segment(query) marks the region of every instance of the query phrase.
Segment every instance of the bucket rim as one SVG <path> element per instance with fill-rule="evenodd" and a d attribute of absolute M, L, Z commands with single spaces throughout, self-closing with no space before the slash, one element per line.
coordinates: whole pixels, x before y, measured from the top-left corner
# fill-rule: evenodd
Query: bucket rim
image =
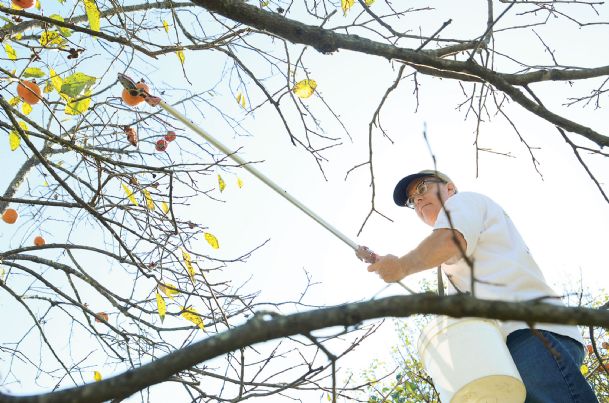
<path fill-rule="evenodd" d="M 467 322 L 476 322 L 483 323 L 492 327 L 496 330 L 503 336 L 499 325 L 499 321 L 495 319 L 491 319 L 475 317 L 453 317 L 446 315 L 435 315 L 435 317 L 428 323 L 422 329 L 417 342 L 417 351 L 420 357 L 423 345 L 423 344 L 427 345 L 432 341 L 430 340 L 445 329 L 438 326 L 440 321 L 446 319 L 453 320 L 461 324 Z"/>

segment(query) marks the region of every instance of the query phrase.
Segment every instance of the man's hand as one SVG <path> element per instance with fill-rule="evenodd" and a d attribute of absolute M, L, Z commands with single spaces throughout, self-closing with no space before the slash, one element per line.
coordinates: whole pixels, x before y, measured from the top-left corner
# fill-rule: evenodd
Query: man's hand
<path fill-rule="evenodd" d="M 367 263 L 375 263 L 379 256 L 367 247 L 365 246 L 358 246 L 358 247 L 355 251 L 355 253 L 358 259 Z"/>
<path fill-rule="evenodd" d="M 376 272 L 385 282 L 389 283 L 396 282 L 400 280 L 405 277 L 407 273 L 405 268 L 400 260 L 397 256 L 391 255 L 386 255 L 384 256 L 378 256 L 376 263 L 371 264 L 368 268 L 368 272 Z"/>

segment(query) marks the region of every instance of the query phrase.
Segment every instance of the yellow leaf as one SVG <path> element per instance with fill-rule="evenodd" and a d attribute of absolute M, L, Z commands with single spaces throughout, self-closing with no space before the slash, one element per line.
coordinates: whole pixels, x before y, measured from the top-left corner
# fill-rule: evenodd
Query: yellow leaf
<path fill-rule="evenodd" d="M 219 249 L 219 243 L 217 239 L 213 234 L 209 233 L 204 233 L 205 240 L 206 240 L 211 247 L 215 249 Z"/>
<path fill-rule="evenodd" d="M 19 135 L 16 131 L 12 130 L 9 134 L 9 143 L 11 151 L 15 151 L 19 146 L 21 141 L 21 137 Z"/>
<path fill-rule="evenodd" d="M 167 296 L 173 300 L 173 296 L 178 295 L 181 293 L 179 291 L 175 289 L 176 287 L 169 283 L 165 284 L 159 284 L 158 289 L 162 292 Z"/>
<path fill-rule="evenodd" d="M 36 0 L 35 8 L 38 10 L 41 10 L 41 5 L 39 0 Z"/>
<path fill-rule="evenodd" d="M 88 19 L 91 30 L 99 32 L 100 30 L 100 13 L 95 1 L 96 0 L 83 0 L 85 7 L 85 9 Z"/>
<path fill-rule="evenodd" d="M 583 375 L 584 375 L 588 374 L 589 370 L 587 366 L 584 364 L 585 365 L 581 365 L 580 370 L 582 374 Z"/>
<path fill-rule="evenodd" d="M 18 123 L 20 127 L 21 127 L 23 131 L 27 132 L 29 129 L 28 125 L 23 121 L 19 121 Z M 27 135 L 29 134 L 25 133 L 27 137 Z"/>
<path fill-rule="evenodd" d="M 187 307 L 181 307 L 183 311 L 181 315 L 182 316 L 196 325 L 203 330 L 205 329 L 203 319 L 200 317 L 195 309 L 191 307 L 185 308 Z"/>
<path fill-rule="evenodd" d="M 176 52 L 176 53 L 179 59 L 181 64 L 183 65 L 185 60 L 185 56 L 183 51 L 181 50 L 180 50 Z"/>
<path fill-rule="evenodd" d="M 6 43 L 5 42 L 4 49 L 5 47 L 5 51 L 9 59 L 15 61 L 17 58 L 16 52 L 12 46 L 10 44 Z"/>
<path fill-rule="evenodd" d="M 218 180 L 220 192 L 224 192 L 222 191 L 224 190 L 226 185 L 222 177 L 218 173 Z"/>
<path fill-rule="evenodd" d="M 346 15 L 348 10 L 354 5 L 355 1 L 356 0 L 341 0 L 341 7 L 344 13 L 344 15 Z"/>
<path fill-rule="evenodd" d="M 42 78 L 46 75 L 45 74 L 40 68 L 34 67 L 29 67 L 24 70 L 23 69 L 22 76 L 20 77 L 27 78 L 34 78 L 38 79 Z"/>
<path fill-rule="evenodd" d="M 162 209 L 162 210 L 166 215 L 169 211 L 169 206 L 164 200 L 161 205 Z"/>
<path fill-rule="evenodd" d="M 307 98 L 311 96 L 314 92 L 317 86 L 316 81 L 311 79 L 306 79 L 300 81 L 296 83 L 292 90 L 295 95 L 301 98 Z"/>
<path fill-rule="evenodd" d="M 63 84 L 63 81 L 61 77 L 59 77 L 53 69 L 49 69 L 49 75 L 51 79 L 51 82 L 53 86 L 57 92 L 61 92 L 61 88 Z"/>
<path fill-rule="evenodd" d="M 32 111 L 32 107 L 29 103 L 25 102 L 23 102 L 22 107 L 22 111 L 24 115 L 29 115 Z"/>
<path fill-rule="evenodd" d="M 158 291 L 156 293 L 156 299 L 158 312 L 162 323 L 164 319 L 166 312 L 166 304 L 164 299 Z"/>
<path fill-rule="evenodd" d="M 41 35 L 39 41 L 42 47 L 53 45 L 57 45 L 57 47 L 61 47 L 65 44 L 66 40 L 59 33 L 55 31 L 44 31 Z"/>
<path fill-rule="evenodd" d="M 90 96 L 92 92 L 91 90 L 87 90 L 84 95 L 84 97 L 78 97 L 78 100 L 73 99 L 69 100 L 67 104 L 66 103 L 65 113 L 69 115 L 77 115 L 82 114 L 87 111 L 90 105 L 91 101 Z"/>
<path fill-rule="evenodd" d="M 143 191 L 146 203 L 147 208 L 152 211 L 155 210 L 155 206 L 150 194 L 150 193 L 148 190 L 144 189 Z"/>
<path fill-rule="evenodd" d="M 17 105 L 21 102 L 21 98 L 19 97 L 14 97 L 9 100 L 9 104 L 12 106 L 16 106 Z"/>
<path fill-rule="evenodd" d="M 21 40 L 23 37 L 23 33 L 20 32 L 16 34 L 12 37 L 17 40 Z"/>
<path fill-rule="evenodd" d="M 241 105 L 242 108 L 245 108 L 246 106 L 246 100 L 244 95 L 240 92 L 239 92 L 236 97 L 237 103 Z"/>
<path fill-rule="evenodd" d="M 124 190 L 124 191 L 128 198 L 131 202 L 133 204 L 136 206 L 140 206 L 139 205 L 133 194 L 133 192 L 127 184 L 123 183 L 122 182 L 122 186 Z"/>
<path fill-rule="evenodd" d="M 375 1 L 376 0 L 365 0 L 365 4 L 368 6 L 372 5 Z"/>
<path fill-rule="evenodd" d="M 169 31 L 169 25 L 167 21 L 165 20 L 162 21 L 162 22 L 165 32 L 168 33 Z"/>
<path fill-rule="evenodd" d="M 193 283 L 195 282 L 195 271 L 192 264 L 190 255 L 186 250 L 182 249 L 182 254 L 184 261 L 184 263 L 187 269 L 190 278 Z"/>
<path fill-rule="evenodd" d="M 237 184 L 239 188 L 242 188 L 243 186 L 243 181 L 239 178 L 237 178 Z"/>
<path fill-rule="evenodd" d="M 43 184 L 44 187 L 48 187 L 49 185 L 47 181 L 44 181 Z"/>
<path fill-rule="evenodd" d="M 98 382 L 102 380 L 102 376 L 100 372 L 98 371 L 94 371 L 94 373 L 93 377 L 96 382 Z"/>

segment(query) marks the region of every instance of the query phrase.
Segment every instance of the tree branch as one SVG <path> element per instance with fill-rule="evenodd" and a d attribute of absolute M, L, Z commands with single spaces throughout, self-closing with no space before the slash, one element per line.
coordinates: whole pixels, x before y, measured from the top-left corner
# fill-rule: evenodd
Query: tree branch
<path fill-rule="evenodd" d="M 527 302 L 511 302 L 482 300 L 463 295 L 440 297 L 434 294 L 420 294 L 409 296 L 396 296 L 371 301 L 347 304 L 284 316 L 275 315 L 271 316 L 257 315 L 246 323 L 225 332 L 207 338 L 138 368 L 108 379 L 79 387 L 37 396 L 13 396 L 0 394 L 0 400 L 9 403 L 49 403 L 71 401 L 101 402 L 113 398 L 123 398 L 145 388 L 164 381 L 171 376 L 202 362 L 243 347 L 278 338 L 301 334 L 305 335 L 315 330 L 338 326 L 356 326 L 367 320 L 385 317 L 407 317 L 417 313 L 446 315 L 454 317 L 477 317 L 524 321 L 531 324 L 538 322 L 589 325 L 609 328 L 609 312 L 587 308 L 572 308 L 543 303 L 538 300 Z"/>

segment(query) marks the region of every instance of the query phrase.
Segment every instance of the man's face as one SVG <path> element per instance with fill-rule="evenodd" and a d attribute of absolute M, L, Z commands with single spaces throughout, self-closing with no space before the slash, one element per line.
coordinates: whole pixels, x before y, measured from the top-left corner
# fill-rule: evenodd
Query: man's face
<path fill-rule="evenodd" d="M 413 199 L 415 211 L 421 220 L 427 224 L 433 226 L 444 203 L 448 198 L 455 194 L 455 186 L 451 183 L 441 183 L 436 177 L 424 177 L 415 181 L 408 187 L 407 192 L 408 197 Z"/>

